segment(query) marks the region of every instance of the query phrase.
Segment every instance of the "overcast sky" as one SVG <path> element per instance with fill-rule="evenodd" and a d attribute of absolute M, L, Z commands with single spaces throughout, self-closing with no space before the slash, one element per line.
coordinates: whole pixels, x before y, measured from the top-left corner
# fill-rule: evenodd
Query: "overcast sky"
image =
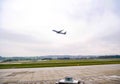
<path fill-rule="evenodd" d="M 0 0 L 0 55 L 3 56 L 31 56 L 52 55 L 109 55 L 120 54 L 120 0 Z M 53 29 L 60 30 L 64 29 L 64 31 L 68 31 L 66 35 L 56 34 L 56 33 L 52 31 Z"/>

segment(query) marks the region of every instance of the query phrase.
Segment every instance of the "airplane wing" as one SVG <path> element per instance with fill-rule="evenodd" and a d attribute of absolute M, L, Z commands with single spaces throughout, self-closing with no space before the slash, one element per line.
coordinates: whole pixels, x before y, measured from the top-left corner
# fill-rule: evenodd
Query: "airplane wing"
<path fill-rule="evenodd" d="M 63 30 L 58 31 L 56 30 L 51 30 L 59 34 L 64 34 L 64 35 L 68 32 L 62 32 Z"/>
<path fill-rule="evenodd" d="M 58 30 L 53 30 L 55 32 L 60 33 L 64 30 L 56 31 Z"/>
<path fill-rule="evenodd" d="M 64 31 L 62 30 L 58 31 L 60 32 Z"/>

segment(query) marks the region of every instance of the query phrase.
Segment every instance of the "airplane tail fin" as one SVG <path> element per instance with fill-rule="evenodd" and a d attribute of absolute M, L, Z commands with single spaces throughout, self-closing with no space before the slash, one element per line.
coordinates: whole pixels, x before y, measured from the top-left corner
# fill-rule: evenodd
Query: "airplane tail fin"
<path fill-rule="evenodd" d="M 67 32 L 62 33 L 65 35 Z"/>

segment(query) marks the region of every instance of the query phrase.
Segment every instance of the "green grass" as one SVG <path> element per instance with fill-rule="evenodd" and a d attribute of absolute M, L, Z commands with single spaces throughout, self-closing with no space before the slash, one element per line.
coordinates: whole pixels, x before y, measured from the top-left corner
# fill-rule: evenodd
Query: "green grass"
<path fill-rule="evenodd" d="M 120 64 L 120 59 L 84 59 L 80 60 L 50 60 L 46 61 L 32 62 L 25 62 L 24 64 L 24 62 L 20 64 L 0 64 L 0 69 L 4 69 L 19 68 L 33 68 L 48 67 L 55 67 L 70 66 L 79 66 L 92 65 L 96 65 L 111 64 Z"/>

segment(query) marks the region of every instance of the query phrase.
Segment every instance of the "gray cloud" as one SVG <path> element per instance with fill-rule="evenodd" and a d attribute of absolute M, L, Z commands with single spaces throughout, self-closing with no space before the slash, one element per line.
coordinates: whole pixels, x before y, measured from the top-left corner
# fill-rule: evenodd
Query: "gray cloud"
<path fill-rule="evenodd" d="M 67 13 L 66 12 L 67 16 L 73 20 L 77 20 L 77 21 L 81 20 L 85 20 L 90 22 L 91 21 L 95 18 L 102 18 L 102 17 L 106 12 L 110 13 L 108 12 L 113 12 L 117 15 L 120 15 L 120 10 L 119 12 L 120 8 L 120 4 L 119 6 L 120 2 L 119 0 L 99 0 L 93 1 L 95 0 L 92 0 L 88 1 L 88 2 L 84 4 L 85 3 L 81 4 L 81 2 L 76 3 L 71 10 L 67 10 L 66 9 Z M 72 9 L 72 13 L 71 11 Z"/>
<path fill-rule="evenodd" d="M 120 37 L 119 39 L 120 33 L 120 10 L 119 12 L 120 7 L 119 2 L 120 4 L 120 0 L 76 0 L 78 1 L 72 0 L 68 0 L 52 1 L 46 5 L 46 1 L 43 3 L 40 1 L 34 3 L 30 2 L 30 3 L 26 5 L 29 1 L 24 2 L 24 0 L 22 2 L 20 1 L 17 2 L 13 0 L 14 1 L 10 3 L 6 1 L 7 3 L 3 9 L 4 11 L 2 17 L 4 17 L 1 23 L 3 23 L 0 29 L 0 54 L 3 55 L 34 55 L 65 54 L 85 54 L 83 55 L 92 54 L 119 54 L 120 52 Z M 55 33 L 51 31 L 51 30 L 55 28 L 59 29 L 63 28 L 66 32 L 67 30 L 67 34 L 66 36 L 58 35 Z M 17 14 L 12 11 L 18 11 L 18 16 L 13 14 Z M 21 8 L 21 3 L 23 6 L 23 8 Z M 31 4 L 33 4 L 33 7 L 31 7 Z M 37 10 L 41 10 L 41 12 L 39 11 Z M 8 28 L 10 29 L 12 30 L 8 30 Z M 52 29 L 50 30 L 50 31 L 47 29 Z"/>
<path fill-rule="evenodd" d="M 14 55 L 18 56 L 27 55 L 25 56 L 32 55 L 38 55 L 39 52 L 40 54 L 43 50 L 45 54 L 45 52 L 47 47 L 50 46 L 51 43 L 44 40 L 40 40 L 43 38 L 39 39 L 35 38 L 32 36 L 31 35 L 33 34 L 25 34 L 13 32 L 11 29 L 11 31 L 5 30 L 7 29 L 0 28 L 0 54 L 4 56 L 4 55 L 7 56 L 16 56 Z"/>
<path fill-rule="evenodd" d="M 120 47 L 120 36 L 119 38 L 120 34 L 120 28 L 119 30 L 108 35 L 101 36 L 99 39 L 102 41 L 106 42 L 107 43 L 114 44 L 118 44 L 119 46 L 117 47 Z"/>
<path fill-rule="evenodd" d="M 31 35 L 29 34 L 30 35 L 26 34 L 18 33 L 11 31 L 7 31 L 9 30 L 3 29 L 1 27 L 0 32 L 0 40 L 3 41 L 1 40 L 6 41 L 4 40 L 8 41 L 22 43 L 47 43 L 45 41 L 43 42 L 44 41 L 39 41 L 39 40 L 32 36 L 32 33 Z"/>
<path fill-rule="evenodd" d="M 120 16 L 120 0 L 113 0 L 113 5 L 114 3 L 113 10 L 116 14 Z"/>

